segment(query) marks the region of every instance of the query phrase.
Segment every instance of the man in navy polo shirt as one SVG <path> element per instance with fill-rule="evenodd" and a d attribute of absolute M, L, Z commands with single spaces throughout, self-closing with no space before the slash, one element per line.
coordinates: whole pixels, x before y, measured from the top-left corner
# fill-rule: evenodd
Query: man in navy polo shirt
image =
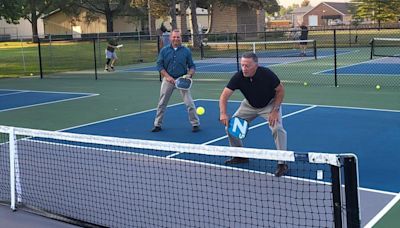
<path fill-rule="evenodd" d="M 173 30 L 170 36 L 171 43 L 161 49 L 157 61 L 157 68 L 163 78 L 160 90 L 160 96 L 156 116 L 154 122 L 154 128 L 150 131 L 154 132 L 158 132 L 162 130 L 161 126 L 162 126 L 164 116 L 168 102 L 175 88 L 175 80 L 180 77 L 187 74 L 191 78 L 195 72 L 195 66 L 190 49 L 182 46 L 181 33 L 179 30 Z M 196 132 L 200 130 L 200 122 L 196 112 L 196 108 L 190 92 L 190 90 L 179 90 L 187 109 L 190 123 L 192 126 L 192 131 Z"/>
<path fill-rule="evenodd" d="M 228 125 L 229 118 L 227 114 L 227 102 L 229 98 L 237 88 L 241 91 L 245 98 L 241 103 L 240 106 L 233 116 L 241 117 L 249 122 L 260 116 L 269 121 L 269 127 L 272 132 L 277 150 L 287 150 L 287 133 L 283 127 L 282 120 L 281 104 L 284 96 L 284 88 L 276 74 L 269 69 L 258 65 L 258 58 L 255 53 L 249 52 L 243 54 L 241 58 L 241 71 L 237 72 L 231 79 L 221 94 L 219 102 L 220 112 L 220 122 L 226 126 Z M 279 161 L 275 175 L 279 177 L 285 174 L 289 167 L 283 162 Z M 228 164 L 248 163 L 249 158 L 234 157 L 224 162 Z M 244 145 L 241 140 L 228 134 L 230 145 L 236 147 L 240 147 Z"/>

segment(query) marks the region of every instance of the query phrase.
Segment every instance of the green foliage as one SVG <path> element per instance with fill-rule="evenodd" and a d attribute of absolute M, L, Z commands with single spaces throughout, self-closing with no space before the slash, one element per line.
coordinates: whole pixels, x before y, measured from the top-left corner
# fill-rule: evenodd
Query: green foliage
<path fill-rule="evenodd" d="M 9 0 L 2 0 L 2 6 L 0 10 L 0 17 L 3 18 L 8 22 L 15 23 L 21 18 L 29 20 L 31 22 L 32 26 L 33 39 L 36 40 L 38 35 L 37 26 L 37 20 L 42 16 L 56 9 L 57 7 L 64 0 L 48 0 L 44 1 L 36 0 L 15 0 L 17 1 Z"/>
<path fill-rule="evenodd" d="M 23 16 L 22 13 L 22 0 L 2 0 L 0 4 L 0 19 L 4 19 L 7 23 L 10 23 L 17 24 L 19 19 Z"/>
<path fill-rule="evenodd" d="M 144 0 L 131 0 L 130 4 L 132 8 L 133 7 L 143 7 L 150 11 L 150 13 L 153 17 L 158 18 L 162 18 L 168 16 L 169 16 L 170 9 L 171 5 L 171 1 L 169 0 L 150 0 L 152 1 Z"/>
<path fill-rule="evenodd" d="M 85 21 L 88 22 L 99 19 L 101 15 L 105 16 L 107 23 L 107 32 L 113 32 L 113 18 L 117 16 L 128 16 L 137 20 L 146 19 L 147 12 L 145 7 L 141 6 L 132 5 L 130 0 L 82 0 L 78 1 L 72 0 L 67 0 L 58 6 L 63 12 L 71 16 L 76 17 L 84 10 L 86 11 Z"/>
<path fill-rule="evenodd" d="M 390 21 L 396 21 L 398 16 L 400 15 L 400 0 L 352 0 L 356 3 L 356 8 L 354 11 L 354 19 L 368 19 L 381 22 Z"/>

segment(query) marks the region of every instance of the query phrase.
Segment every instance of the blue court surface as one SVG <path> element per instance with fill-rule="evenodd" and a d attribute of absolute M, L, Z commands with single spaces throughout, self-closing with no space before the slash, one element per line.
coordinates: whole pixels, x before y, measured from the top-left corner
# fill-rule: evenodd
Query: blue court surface
<path fill-rule="evenodd" d="M 359 158 L 360 186 L 385 191 L 400 192 L 400 172 L 397 168 L 397 162 L 400 158 L 400 140 L 400 111 L 395 111 L 337 107 L 290 104 L 285 104 L 283 108 L 284 126 L 288 133 L 288 150 L 303 152 L 355 153 Z M 192 133 L 184 105 L 178 104 L 169 106 L 164 122 L 162 131 L 158 133 L 150 133 L 155 115 L 155 110 L 151 110 L 119 117 L 65 130 L 69 132 L 106 136 L 175 142 L 215 145 L 228 145 L 228 141 L 225 135 L 224 127 L 219 123 L 218 101 L 212 100 L 197 100 L 195 105 L 205 107 L 206 113 L 201 116 L 201 131 L 197 133 Z M 263 119 L 259 118 L 251 123 L 248 135 L 244 141 L 245 147 L 275 149 L 274 143 L 269 129 Z M 229 113 L 233 114 L 240 103 L 232 101 L 229 105 Z M 372 121 L 374 120 L 386 120 L 384 121 Z"/>
<path fill-rule="evenodd" d="M 354 153 L 358 156 L 359 183 L 360 187 L 359 191 L 362 226 L 368 223 L 393 199 L 400 190 L 400 172 L 397 167 L 400 156 L 398 152 L 400 148 L 400 111 L 339 107 L 298 104 L 284 104 L 283 109 L 284 126 L 288 133 L 288 149 L 293 151 L 306 152 Z M 192 133 L 184 104 L 175 104 L 168 107 L 161 132 L 155 133 L 151 132 L 155 115 L 155 109 L 109 119 L 63 130 L 69 132 L 106 136 L 152 140 L 210 145 L 229 145 L 223 126 L 218 121 L 219 115 L 218 100 L 195 100 L 196 106 L 203 106 L 207 112 L 201 117 L 201 132 Z M 259 118 L 251 123 L 248 135 L 244 141 L 246 147 L 273 149 L 275 148 L 271 133 L 265 121 Z M 161 151 L 144 152 L 150 155 L 188 160 L 219 165 L 223 165 L 227 157 L 216 156 L 212 158 L 193 154 L 184 154 Z M 230 102 L 228 106 L 228 111 L 231 115 L 239 107 L 240 102 Z M 258 171 L 251 162 L 247 164 L 233 165 L 239 168 Z M 301 172 L 296 171 L 292 173 L 289 168 L 288 176 L 303 177 Z M 294 170 L 297 164 L 292 164 Z M 274 170 L 267 170 L 268 173 Z"/>
<path fill-rule="evenodd" d="M 397 77 L 400 73 L 400 57 L 395 57 L 393 58 L 383 58 L 351 65 L 340 67 L 337 70 L 337 74 L 346 75 L 373 75 L 392 76 Z M 334 74 L 334 69 L 329 69 L 331 70 L 327 70 L 315 73 L 316 74 L 330 74 L 328 75 Z"/>
<path fill-rule="evenodd" d="M 0 89 L 0 112 L 30 107 L 47 104 L 77 99 L 93 96 L 95 96 L 98 94 L 80 93 L 55 92 L 47 91 L 41 91 L 19 90 L 6 90 Z"/>
<path fill-rule="evenodd" d="M 233 57 L 227 58 L 212 58 L 204 60 L 195 60 L 196 68 L 196 72 L 210 73 L 221 72 L 227 72 L 231 73 L 233 72 L 237 72 L 238 68 L 237 62 L 236 55 L 231 56 Z M 309 50 L 308 56 L 304 57 L 299 57 L 299 50 L 295 49 L 290 51 L 294 55 L 286 56 L 282 53 L 281 55 L 274 53 L 273 57 L 271 56 L 271 52 L 267 53 L 258 53 L 259 59 L 259 64 L 267 67 L 280 64 L 287 64 L 304 61 L 310 60 L 314 59 L 313 53 Z M 126 69 L 121 71 L 128 72 L 157 72 L 156 65 L 152 66 L 140 67 Z M 318 50 L 317 54 L 318 58 L 321 58 L 333 56 L 333 51 L 329 50 Z M 351 52 L 348 50 L 338 50 L 337 53 L 340 54 L 346 54 Z"/>
<path fill-rule="evenodd" d="M 237 70 L 237 64 L 233 60 L 232 63 L 217 63 L 219 62 L 212 63 L 208 63 L 196 62 L 196 71 L 199 72 L 236 72 Z M 126 72 L 156 72 L 157 70 L 156 66 L 147 66 L 149 67 L 144 67 L 128 69 L 124 70 Z M 276 63 L 270 63 L 268 65 L 278 64 Z"/>
<path fill-rule="evenodd" d="M 284 104 L 282 109 L 285 129 L 288 133 L 288 149 L 297 152 L 353 153 L 357 155 L 359 164 L 360 200 L 361 220 L 363 226 L 377 215 L 396 195 L 400 190 L 400 173 L 397 167 L 400 156 L 398 152 L 400 148 L 400 111 L 355 108 L 298 104 Z M 162 131 L 157 133 L 149 132 L 152 128 L 155 115 L 155 109 L 126 115 L 70 128 L 62 131 L 84 134 L 127 138 L 210 145 L 229 145 L 223 126 L 218 122 L 219 114 L 218 100 L 195 100 L 196 106 L 203 106 L 206 111 L 201 117 L 201 131 L 193 134 L 187 115 L 185 105 L 181 103 L 170 105 L 167 110 Z M 275 148 L 271 133 L 266 122 L 262 119 L 258 118 L 250 124 L 250 130 L 244 142 L 246 147 L 269 149 Z M 175 158 L 205 163 L 222 165 L 227 158 L 223 156 L 215 156 L 206 158 L 200 155 L 160 151 L 142 151 L 152 156 Z M 240 169 L 259 171 L 250 160 L 249 164 L 232 165 Z M 305 171 L 291 171 L 289 167 L 288 176 L 302 177 L 311 175 Z M 233 101 L 228 104 L 228 113 L 233 114 L 241 102 Z M 90 94 L 70 94 L 73 100 L 78 97 L 91 96 Z M 1 90 L 3 94 L 18 93 L 14 91 Z M 263 172 L 273 172 L 273 170 L 264 170 L 267 166 L 262 166 Z M 287 164 L 295 170 L 297 164 Z M 38 92 L 46 97 L 50 94 Z M 59 97 L 64 94 L 60 92 Z"/>

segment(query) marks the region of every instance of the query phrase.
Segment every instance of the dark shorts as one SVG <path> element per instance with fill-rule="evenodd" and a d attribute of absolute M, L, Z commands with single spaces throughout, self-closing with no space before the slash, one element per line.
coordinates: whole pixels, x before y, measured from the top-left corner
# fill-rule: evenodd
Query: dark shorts
<path fill-rule="evenodd" d="M 307 37 L 301 37 L 298 39 L 303 40 L 307 40 Z M 300 45 L 307 45 L 307 42 L 300 42 Z"/>

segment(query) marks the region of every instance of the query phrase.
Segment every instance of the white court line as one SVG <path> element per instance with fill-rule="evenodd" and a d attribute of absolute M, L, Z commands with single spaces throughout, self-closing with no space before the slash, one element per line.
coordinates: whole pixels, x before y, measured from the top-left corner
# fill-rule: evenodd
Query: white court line
<path fill-rule="evenodd" d="M 292 113 L 287 114 L 283 116 L 282 115 L 282 119 L 286 118 L 287 117 L 301 113 L 307 111 L 316 107 L 318 106 L 314 105 L 313 106 L 302 109 Z M 208 145 L 215 142 L 219 141 L 228 137 L 227 135 L 220 137 L 209 141 L 201 144 L 202 145 Z M 253 126 L 248 129 L 251 130 L 261 126 L 269 124 L 268 123 L 268 121 L 261 123 Z M 167 158 L 170 158 L 178 155 L 182 153 L 173 153 L 175 154 L 168 155 Z"/>
<path fill-rule="evenodd" d="M 42 91 L 33 91 L 27 90 L 25 91 L 21 90 L 21 91 L 17 93 L 26 93 L 30 92 L 39 93 L 53 93 L 66 94 L 70 94 L 87 95 L 85 96 L 77 97 L 52 101 L 41 103 L 30 105 L 21 106 L 13 108 L 5 109 L 0 110 L 0 112 L 2 112 L 20 109 L 27 108 L 44 105 L 62 102 L 86 98 L 96 96 L 100 95 L 99 94 L 81 93 L 66 92 L 62 92 L 48 91 L 50 92 Z"/>
<path fill-rule="evenodd" d="M 382 219 L 385 214 L 398 202 L 400 202 L 400 193 L 398 193 L 382 210 L 372 219 L 363 227 L 366 228 L 371 228 L 381 219 Z"/>
<path fill-rule="evenodd" d="M 291 103 L 283 103 L 283 105 L 307 106 L 309 107 L 283 116 L 282 118 L 284 118 L 300 113 L 298 112 L 303 112 L 316 107 L 334 108 L 343 109 L 352 109 L 361 110 L 373 111 L 396 112 L 400 112 L 400 110 L 377 109 L 369 108 L 356 107 L 346 106 L 334 106 L 318 104 Z M 60 131 L 64 131 L 73 129 L 90 125 L 100 123 L 125 117 L 137 115 L 157 110 L 155 108 L 153 109 L 145 110 L 140 112 L 132 113 L 121 116 L 111 118 L 93 122 L 68 128 L 57 130 Z M 386 195 L 396 195 L 397 193 L 365 188 L 359 187 L 359 190 L 374 192 L 379 193 Z M 195 99 L 194 102 L 203 101 L 215 102 L 219 99 Z M 203 143 L 204 145 L 212 143 L 227 137 L 225 136 L 220 138 L 209 141 L 210 142 Z M 177 106 L 183 104 L 183 102 L 170 105 L 167 106 L 170 107 Z M 241 100 L 230 100 L 229 102 L 237 103 L 241 103 Z M 236 167 L 232 169 L 237 169 Z M 175 158 L 170 158 L 173 159 Z"/>
<path fill-rule="evenodd" d="M 26 93 L 25 91 L 19 91 L 17 92 L 11 92 L 7 94 L 1 94 L 0 96 L 8 96 L 17 94 Z"/>
<path fill-rule="evenodd" d="M 350 106 L 335 106 L 331 105 L 313 104 L 307 104 L 289 103 L 285 103 L 283 104 L 291 105 L 295 105 L 308 106 L 317 105 L 319 107 L 331 108 L 344 109 L 354 109 L 358 110 L 373 111 L 391 112 L 400 112 L 400 110 L 381 109 L 369 108 L 358 107 Z"/>
<path fill-rule="evenodd" d="M 129 116 L 133 116 L 149 112 L 157 110 L 157 108 L 152 108 L 154 109 L 150 109 L 142 111 L 119 116 L 114 117 L 92 122 L 85 124 L 73 126 L 71 127 L 58 130 L 56 131 L 62 131 L 71 130 L 77 128 L 83 127 L 100 123 L 118 119 L 120 118 L 124 118 Z M 212 101 L 214 102 L 218 100 L 208 99 L 196 99 L 193 101 Z M 167 108 L 176 106 L 181 105 L 184 103 L 182 102 L 178 103 L 177 103 L 170 105 L 168 105 Z"/>
<path fill-rule="evenodd" d="M 315 105 L 319 107 L 331 108 L 344 109 L 352 109 L 361 110 L 374 111 L 393 112 L 400 112 L 400 110 L 381 109 L 369 108 L 358 107 L 350 106 L 339 106 L 329 105 L 317 104 L 299 103 L 281 103 L 284 105 L 306 106 L 313 106 Z M 216 99 L 197 99 L 194 101 L 206 101 L 217 102 L 220 100 Z M 241 100 L 230 100 L 229 102 L 239 103 L 243 101 Z"/>
<path fill-rule="evenodd" d="M 146 110 L 139 112 L 132 113 L 120 116 L 110 118 L 101 120 L 99 121 L 92 122 L 85 124 L 75 126 L 58 130 L 56 131 L 64 131 L 73 129 L 82 127 L 96 124 L 109 121 L 118 119 L 123 118 L 130 116 L 133 116 L 149 112 L 157 110 L 157 108 L 153 108 L 153 109 Z M 168 107 L 171 107 L 183 104 L 183 102 L 182 102 L 170 105 L 166 106 Z"/>
<path fill-rule="evenodd" d="M 87 95 L 91 95 L 94 93 L 90 93 L 74 92 L 69 92 L 57 91 L 53 91 L 37 90 L 20 90 L 14 89 L 16 90 L 12 89 L 0 89 L 0 91 L 13 91 L 24 92 L 41 93 L 49 93 L 66 94 L 80 94 Z"/>
<path fill-rule="evenodd" d="M 385 62 L 379 62 L 383 60 L 381 59 L 390 58 L 388 57 L 383 57 L 385 58 L 378 59 L 374 59 L 370 60 L 357 63 L 347 65 L 339 67 L 337 67 L 337 69 L 348 68 L 346 67 L 351 67 L 363 64 L 370 64 L 375 62 L 375 63 L 379 64 L 383 64 Z M 313 73 L 311 74 L 322 74 L 326 72 L 332 71 L 335 69 L 327 69 L 329 70 L 325 70 Z M 348 75 L 355 75 L 353 74 L 345 74 Z M 355 74 L 357 74 L 356 72 Z"/>

